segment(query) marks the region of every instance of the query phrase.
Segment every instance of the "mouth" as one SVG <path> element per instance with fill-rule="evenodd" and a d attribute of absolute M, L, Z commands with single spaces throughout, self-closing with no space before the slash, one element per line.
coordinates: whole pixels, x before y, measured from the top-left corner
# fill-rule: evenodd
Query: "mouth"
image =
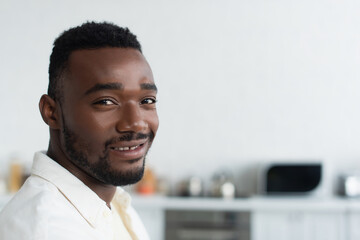
<path fill-rule="evenodd" d="M 146 143 L 142 143 L 142 144 L 132 146 L 118 147 L 110 147 L 110 149 L 118 151 L 132 151 L 144 145 Z"/>
<path fill-rule="evenodd" d="M 143 158 L 146 154 L 148 148 L 149 142 L 149 140 L 142 140 L 141 142 L 137 141 L 137 142 L 133 141 L 127 142 L 123 142 L 109 146 L 110 152 L 115 158 L 116 160 L 127 161 L 131 162 L 131 161 L 135 159 L 139 159 Z"/>

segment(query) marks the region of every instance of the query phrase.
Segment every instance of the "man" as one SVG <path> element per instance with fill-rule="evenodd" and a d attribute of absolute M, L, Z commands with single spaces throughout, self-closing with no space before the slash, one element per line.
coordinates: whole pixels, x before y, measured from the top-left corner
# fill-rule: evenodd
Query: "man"
<path fill-rule="evenodd" d="M 118 187 L 135 183 L 141 179 L 143 174 L 146 154 L 152 143 L 158 127 L 158 119 L 156 109 L 156 96 L 157 90 L 150 67 L 142 53 L 141 47 L 135 36 L 128 30 L 109 23 L 99 23 L 89 22 L 66 31 L 55 40 L 53 50 L 50 58 L 48 95 L 43 95 L 40 100 L 39 107 L 43 119 L 50 129 L 50 142 L 47 152 L 39 152 L 35 154 L 31 175 L 20 190 L 0 214 L 0 240 L 48 239 L 53 240 L 74 239 L 78 240 L 87 239 L 148 239 L 147 234 L 140 220 L 131 206 L 128 194 Z"/>

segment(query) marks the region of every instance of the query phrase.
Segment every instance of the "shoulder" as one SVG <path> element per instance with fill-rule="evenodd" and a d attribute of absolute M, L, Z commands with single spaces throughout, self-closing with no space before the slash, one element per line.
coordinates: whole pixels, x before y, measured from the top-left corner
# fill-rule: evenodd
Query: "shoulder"
<path fill-rule="evenodd" d="M 20 214 L 20 213 L 24 214 L 28 211 L 32 210 L 36 210 L 40 208 L 46 208 L 52 205 L 50 202 L 51 201 L 55 203 L 57 199 L 60 199 L 61 194 L 56 187 L 51 183 L 40 177 L 36 176 L 30 176 L 27 180 L 22 187 L 14 196 L 10 201 L 5 207 L 1 213 L 0 217 L 1 216 L 8 212 L 14 214 Z"/>
<path fill-rule="evenodd" d="M 55 186 L 49 182 L 37 176 L 31 176 L 19 191 L 10 201 L 5 207 L 0 214 L 0 239 L 5 239 L 9 240 L 16 239 L 37 239 L 39 240 L 48 239 L 49 227 L 54 221 L 57 218 L 72 207 Z"/>
<path fill-rule="evenodd" d="M 9 214 L 16 216 L 19 214 L 21 215 L 30 214 L 34 212 L 28 213 L 28 211 L 33 211 L 37 209 L 37 208 L 46 207 L 49 200 L 52 200 L 52 198 L 56 198 L 59 194 L 57 188 L 49 182 L 39 177 L 35 176 L 30 176 L 27 180 L 22 187 L 14 196 L 4 208 L 0 215 L 0 219 L 2 219 L 4 215 Z"/>

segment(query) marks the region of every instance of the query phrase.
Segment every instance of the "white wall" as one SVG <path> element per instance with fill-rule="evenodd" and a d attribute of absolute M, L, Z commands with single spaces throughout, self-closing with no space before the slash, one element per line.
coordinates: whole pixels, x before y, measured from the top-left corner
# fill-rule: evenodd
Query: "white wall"
<path fill-rule="evenodd" d="M 22 1 L 0 0 L 0 65 L 1 69 L 0 106 L 0 161 L 6 162 L 14 152 L 30 162 L 34 150 L 46 149 L 48 142 L 48 128 L 41 120 L 37 105 L 40 95 L 46 91 L 48 62 L 53 40 L 64 30 L 88 20 L 107 20 L 123 26 L 128 26 L 139 38 L 143 46 L 144 53 L 152 67 L 160 90 L 158 108 L 161 124 L 157 138 L 149 157 L 149 162 L 158 173 L 178 177 L 190 174 L 210 175 L 218 167 L 228 167 L 242 171 L 253 162 L 261 160 L 316 158 L 337 164 L 360 165 L 360 130 L 360 2 L 356 0 L 253 0 L 131 1 L 108 0 L 103 3 L 99 1 Z"/>

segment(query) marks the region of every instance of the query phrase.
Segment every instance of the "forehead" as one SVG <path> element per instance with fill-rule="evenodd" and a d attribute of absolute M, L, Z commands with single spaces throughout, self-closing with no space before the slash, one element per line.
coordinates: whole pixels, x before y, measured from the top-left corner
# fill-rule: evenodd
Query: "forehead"
<path fill-rule="evenodd" d="M 80 88 L 78 90 L 89 88 L 97 84 L 118 82 L 127 87 L 135 87 L 142 83 L 152 83 L 154 82 L 152 73 L 149 65 L 140 51 L 130 48 L 99 48 L 101 49 L 85 50 L 79 50 L 75 51 L 70 55 L 67 68 L 67 74 L 69 81 L 65 81 L 64 85 L 71 84 L 73 88 Z"/>

